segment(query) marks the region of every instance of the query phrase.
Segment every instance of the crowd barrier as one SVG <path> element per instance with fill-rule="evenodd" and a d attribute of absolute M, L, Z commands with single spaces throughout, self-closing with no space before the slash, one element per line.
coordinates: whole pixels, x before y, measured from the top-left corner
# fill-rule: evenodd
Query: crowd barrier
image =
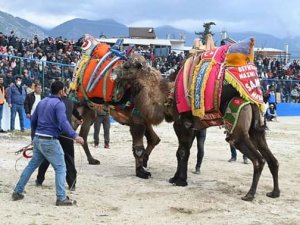
<path fill-rule="evenodd" d="M 278 103 L 277 106 L 277 112 L 278 116 L 300 116 L 300 104 L 294 103 Z M 3 130 L 10 130 L 10 108 L 9 108 L 7 103 L 5 103 L 4 106 L 3 110 L 2 127 Z M 25 129 L 30 129 L 30 121 L 26 116 L 24 111 L 24 113 Z M 16 130 L 20 130 L 20 127 L 18 114 L 17 113 L 15 124 L 15 128 Z M 111 124 L 116 124 L 117 122 L 111 118 L 110 117 Z"/>
<path fill-rule="evenodd" d="M 278 116 L 300 116 L 300 103 L 278 103 L 277 106 L 277 112 Z"/>
<path fill-rule="evenodd" d="M 7 103 L 6 102 L 3 106 L 3 115 L 1 123 L 1 128 L 4 130 L 10 130 L 10 108 L 9 108 Z M 24 127 L 25 129 L 29 129 L 30 127 L 30 120 L 26 117 L 25 110 L 24 113 Z M 16 115 L 15 124 L 15 128 L 16 130 L 20 130 L 20 125 L 18 113 Z"/>

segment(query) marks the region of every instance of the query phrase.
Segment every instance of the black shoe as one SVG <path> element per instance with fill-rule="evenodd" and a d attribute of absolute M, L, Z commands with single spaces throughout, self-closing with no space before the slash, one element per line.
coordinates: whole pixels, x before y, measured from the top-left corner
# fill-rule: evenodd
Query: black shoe
<path fill-rule="evenodd" d="M 37 187 L 42 186 L 42 182 L 40 182 L 37 180 L 35 180 L 35 184 Z"/>
<path fill-rule="evenodd" d="M 0 133 L 8 133 L 2 129 L 0 129 Z"/>
<path fill-rule="evenodd" d="M 65 200 L 57 200 L 56 202 L 56 206 L 71 206 L 76 205 L 77 201 L 76 203 L 76 200 L 71 200 L 67 195 Z"/>
<path fill-rule="evenodd" d="M 236 160 L 237 159 L 233 157 L 229 159 L 228 162 L 235 162 Z"/>
<path fill-rule="evenodd" d="M 194 172 L 192 173 L 196 174 L 200 174 L 200 168 L 196 167 Z"/>
<path fill-rule="evenodd" d="M 15 201 L 22 200 L 24 197 L 25 196 L 21 193 L 13 192 L 12 196 L 12 200 Z"/>

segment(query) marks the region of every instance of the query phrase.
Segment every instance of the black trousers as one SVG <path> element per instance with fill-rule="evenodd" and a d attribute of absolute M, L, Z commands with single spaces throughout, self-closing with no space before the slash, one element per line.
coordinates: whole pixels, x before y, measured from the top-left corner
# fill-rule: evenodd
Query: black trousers
<path fill-rule="evenodd" d="M 76 172 L 74 157 L 74 145 L 73 140 L 68 139 L 61 137 L 60 136 L 59 140 L 64 152 L 64 155 L 66 167 L 66 180 L 69 187 L 75 186 L 76 182 L 77 170 Z M 45 174 L 48 168 L 50 163 L 46 160 L 44 160 L 40 166 L 39 166 L 37 178 L 37 183 L 42 184 L 45 178 Z"/>
<path fill-rule="evenodd" d="M 198 168 L 200 169 L 204 155 L 204 144 L 206 137 L 206 127 L 205 129 L 197 130 L 196 129 L 195 134 L 197 141 L 197 159 L 196 168 Z"/>
<path fill-rule="evenodd" d="M 101 124 L 103 124 L 104 136 L 104 143 L 105 145 L 109 145 L 110 139 L 110 118 L 109 114 L 105 115 L 101 115 L 97 116 L 97 118 L 94 123 L 94 143 L 95 145 L 99 145 L 99 138 L 100 128 Z"/>

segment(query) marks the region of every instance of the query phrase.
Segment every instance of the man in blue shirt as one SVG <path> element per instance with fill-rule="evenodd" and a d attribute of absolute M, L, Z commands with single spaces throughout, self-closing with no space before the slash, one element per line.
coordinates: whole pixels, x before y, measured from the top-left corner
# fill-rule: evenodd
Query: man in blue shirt
<path fill-rule="evenodd" d="M 32 174 L 46 158 L 51 164 L 55 171 L 56 196 L 57 196 L 56 206 L 70 206 L 76 204 L 76 201 L 70 199 L 66 196 L 65 189 L 65 185 L 66 169 L 63 150 L 58 140 L 59 135 L 63 132 L 73 139 L 78 143 L 83 144 L 84 142 L 83 138 L 79 136 L 72 128 L 66 116 L 66 108 L 60 97 L 64 95 L 63 91 L 64 85 L 61 81 L 55 81 L 51 86 L 51 96 L 43 99 L 37 106 L 31 118 L 31 131 L 34 136 L 33 143 L 33 156 L 21 175 L 12 195 L 14 201 L 23 199 L 24 197 L 23 193 L 26 185 Z"/>
<path fill-rule="evenodd" d="M 8 105 L 11 109 L 11 120 L 10 125 L 11 131 L 15 131 L 15 122 L 16 114 L 17 112 L 19 116 L 20 126 L 21 131 L 24 132 L 24 102 L 27 94 L 25 86 L 22 86 L 22 80 L 21 76 L 16 76 L 15 81 L 15 83 L 11 85 L 8 89 Z"/>

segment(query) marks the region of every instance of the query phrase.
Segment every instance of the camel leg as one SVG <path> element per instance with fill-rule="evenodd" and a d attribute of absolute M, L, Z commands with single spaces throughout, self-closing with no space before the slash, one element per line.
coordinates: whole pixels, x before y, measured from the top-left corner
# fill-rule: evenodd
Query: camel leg
<path fill-rule="evenodd" d="M 242 196 L 242 200 L 248 201 L 252 201 L 254 199 L 258 183 L 265 163 L 264 159 L 262 157 L 256 149 L 252 143 L 249 138 L 244 135 L 242 135 L 240 141 L 237 141 L 237 143 L 233 145 L 238 149 L 239 149 L 242 154 L 246 155 L 246 157 L 250 159 L 253 165 L 253 176 L 252 183 L 250 189 L 247 194 L 243 197 Z"/>
<path fill-rule="evenodd" d="M 259 179 L 265 163 L 263 158 L 256 148 L 255 143 L 252 142 L 250 138 L 249 132 L 252 122 L 253 116 L 252 118 L 252 113 L 251 106 L 247 104 L 242 110 L 236 127 L 233 133 L 230 138 L 232 140 L 228 141 L 233 144 L 233 145 L 250 159 L 253 165 L 253 176 L 252 183 L 250 189 L 246 195 L 242 199 L 246 201 L 250 201 L 254 199 Z"/>
<path fill-rule="evenodd" d="M 255 131 L 253 132 L 253 136 L 255 136 L 255 139 L 257 143 L 259 152 L 262 154 L 263 158 L 267 161 L 269 169 L 272 175 L 273 179 L 273 191 L 266 194 L 268 197 L 275 198 L 280 197 L 280 191 L 278 182 L 278 178 L 279 164 L 277 160 L 272 153 L 269 148 L 265 138 L 265 132 L 264 130 L 259 133 L 259 131 Z"/>
<path fill-rule="evenodd" d="M 156 133 L 151 125 L 147 125 L 149 126 L 146 126 L 145 136 L 147 140 L 147 145 L 143 158 L 143 165 L 146 169 L 147 168 L 147 164 L 149 159 L 149 157 L 152 151 L 155 147 L 155 146 L 159 144 L 160 140 L 160 139 Z"/>
<path fill-rule="evenodd" d="M 86 107 L 85 107 L 82 113 L 83 121 L 83 125 L 82 123 L 81 128 L 79 134 L 84 139 L 84 143 L 82 146 L 86 154 L 89 164 L 94 165 L 99 165 L 100 163 L 100 161 L 96 159 L 94 159 L 90 152 L 87 141 L 87 139 L 90 129 L 90 127 L 93 123 L 96 117 L 96 112 L 93 110 Z"/>
<path fill-rule="evenodd" d="M 145 152 L 145 149 L 143 143 L 143 139 L 145 132 L 146 129 L 144 125 L 143 124 L 135 123 L 131 123 L 130 128 L 130 132 L 132 136 L 133 146 L 132 148 L 134 157 L 135 157 L 136 167 L 136 176 L 145 179 L 149 179 L 147 178 L 151 177 L 151 173 L 146 171 L 143 166 L 143 160 Z"/>
<path fill-rule="evenodd" d="M 177 160 L 177 170 L 174 176 L 175 177 L 169 178 L 169 182 L 177 186 L 185 186 L 189 183 L 187 183 L 187 179 L 188 161 L 190 153 L 190 149 L 192 145 L 193 141 L 195 137 L 195 133 L 194 130 L 185 127 L 181 119 L 180 120 L 176 120 L 173 125 L 176 134 L 179 142 L 179 146 L 176 154 Z"/>

